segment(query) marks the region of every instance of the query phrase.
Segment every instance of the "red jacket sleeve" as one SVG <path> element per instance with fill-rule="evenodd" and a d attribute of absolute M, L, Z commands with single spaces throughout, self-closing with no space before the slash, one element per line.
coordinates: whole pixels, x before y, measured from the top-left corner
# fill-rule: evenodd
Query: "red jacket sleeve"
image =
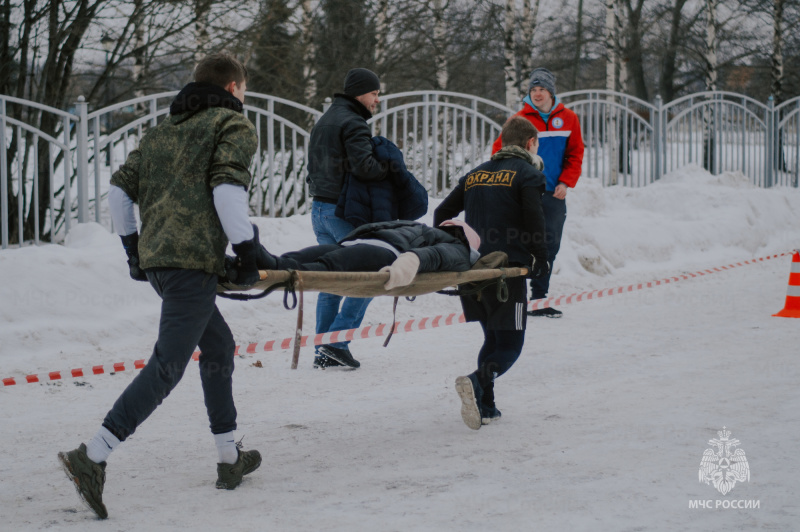
<path fill-rule="evenodd" d="M 584 144 L 582 138 L 580 123 L 576 114 L 570 110 L 568 110 L 572 124 L 570 126 L 571 133 L 567 141 L 564 154 L 562 170 L 559 181 L 574 189 L 581 174 L 584 151 Z"/>

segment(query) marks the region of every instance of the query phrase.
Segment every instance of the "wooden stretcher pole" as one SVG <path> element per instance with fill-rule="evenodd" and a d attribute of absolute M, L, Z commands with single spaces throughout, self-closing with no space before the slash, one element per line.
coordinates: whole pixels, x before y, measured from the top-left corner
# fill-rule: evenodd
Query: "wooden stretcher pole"
<path fill-rule="evenodd" d="M 295 272 L 296 276 L 295 290 L 299 293 L 299 299 L 296 330 L 294 341 L 291 369 L 295 370 L 298 366 L 302 335 L 303 323 L 303 310 L 304 306 L 303 287 L 303 283 L 302 278 L 299 272 Z"/>

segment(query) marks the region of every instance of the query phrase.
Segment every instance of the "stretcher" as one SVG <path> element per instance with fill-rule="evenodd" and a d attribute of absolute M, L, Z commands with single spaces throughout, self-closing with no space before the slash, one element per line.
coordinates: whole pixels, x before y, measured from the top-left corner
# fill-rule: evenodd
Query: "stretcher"
<path fill-rule="evenodd" d="M 279 289 L 284 289 L 284 306 L 289 310 L 297 308 L 298 314 L 291 369 L 297 369 L 303 324 L 303 294 L 307 291 L 328 293 L 348 297 L 371 298 L 381 296 L 391 296 L 395 298 L 394 305 L 395 311 L 399 297 L 413 298 L 417 296 L 435 292 L 450 295 L 467 295 L 477 293 L 494 285 L 500 300 L 504 300 L 508 292 L 504 279 L 527 275 L 529 269 L 518 267 L 507 267 L 507 254 L 501 252 L 493 252 L 479 259 L 470 270 L 461 272 L 446 271 L 417 274 L 409 285 L 386 290 L 383 285 L 389 280 L 390 272 L 329 272 L 286 270 L 264 270 L 260 272 L 261 279 L 251 286 L 242 287 L 225 280 L 220 281 L 217 288 L 218 295 L 229 299 L 242 300 L 259 299 Z M 387 345 L 397 324 L 393 317 L 393 326 L 384 344 Z M 455 290 L 444 290 L 451 286 Z"/>

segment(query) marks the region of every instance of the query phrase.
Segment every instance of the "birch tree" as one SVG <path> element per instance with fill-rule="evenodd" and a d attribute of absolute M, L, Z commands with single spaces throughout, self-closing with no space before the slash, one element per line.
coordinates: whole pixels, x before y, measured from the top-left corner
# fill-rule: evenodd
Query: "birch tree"
<path fill-rule="evenodd" d="M 504 66 L 505 90 L 505 106 L 511 109 L 516 109 L 518 105 L 520 91 L 519 86 L 518 68 L 516 50 L 516 41 L 515 37 L 517 25 L 516 0 L 506 0 L 504 14 Z"/>
<path fill-rule="evenodd" d="M 773 15 L 773 45 L 771 67 L 771 92 L 776 105 L 783 102 L 783 79 L 784 75 L 783 54 L 783 46 L 784 42 L 783 29 L 784 0 L 774 0 Z M 783 129 L 778 134 L 777 158 L 778 170 L 783 171 L 787 170 L 786 160 L 784 154 Z"/>
<path fill-rule="evenodd" d="M 381 78 L 385 73 L 385 69 L 387 61 L 388 49 L 388 40 L 390 28 L 389 9 L 389 0 L 378 0 L 377 5 L 375 32 L 376 34 L 376 41 L 374 53 L 374 62 L 376 66 L 376 73 Z"/>
<path fill-rule="evenodd" d="M 307 106 L 313 106 L 317 100 L 317 94 L 316 71 L 315 67 L 316 51 L 314 36 L 314 21 L 311 0 L 302 0 L 301 3 L 302 16 L 299 30 L 302 37 L 302 55 L 304 90 L 304 101 Z"/>
<path fill-rule="evenodd" d="M 583 20 L 584 0 L 578 0 L 577 11 L 576 36 L 575 53 L 573 60 L 573 81 L 572 85 L 574 89 L 578 89 L 578 80 L 581 62 L 583 39 Z"/>
<path fill-rule="evenodd" d="M 717 67 L 717 53 L 718 49 L 717 32 L 717 12 L 718 0 L 706 0 L 705 4 L 706 14 L 706 34 L 704 59 L 705 91 L 712 91 L 716 90 L 718 74 Z"/>
<path fill-rule="evenodd" d="M 617 0 L 605 0 L 606 13 L 605 36 L 605 44 L 607 57 L 606 62 L 606 91 L 617 91 L 617 73 L 621 62 L 618 41 L 618 27 Z M 610 93 L 607 97 L 606 112 L 606 145 L 608 150 L 609 184 L 615 186 L 618 182 L 618 166 L 616 162 L 618 158 L 616 135 L 617 126 L 614 105 L 616 98 Z"/>
<path fill-rule="evenodd" d="M 538 22 L 538 16 L 540 4 L 540 0 L 523 0 L 523 16 L 522 33 L 520 50 L 522 59 L 521 62 L 522 81 L 526 80 L 533 70 L 533 56 L 534 50 L 533 39 Z"/>
<path fill-rule="evenodd" d="M 717 67 L 717 52 L 718 48 L 717 33 L 717 10 L 718 0 L 706 0 L 705 6 L 706 12 L 706 35 L 704 61 L 705 71 L 705 91 L 716 91 L 718 74 Z M 709 102 L 703 108 L 703 144 L 704 148 L 703 161 L 704 168 L 712 173 L 716 173 L 715 140 L 715 120 L 713 103 Z"/>
<path fill-rule="evenodd" d="M 784 42 L 783 23 L 785 0 L 774 0 L 773 15 L 773 42 L 771 62 L 771 91 L 775 104 L 783 103 L 784 58 L 783 53 Z"/>
<path fill-rule="evenodd" d="M 434 53 L 435 55 L 434 60 L 436 72 L 435 77 L 437 90 L 447 90 L 449 77 L 448 72 L 448 58 L 446 42 L 447 32 L 447 27 L 445 19 L 445 12 L 446 4 L 444 0 L 433 0 L 433 8 L 434 26 L 433 31 Z"/>
<path fill-rule="evenodd" d="M 209 27 L 210 23 L 209 19 L 212 5 L 212 0 L 194 0 L 195 28 L 195 39 L 194 60 L 195 64 L 200 61 L 205 54 L 209 44 L 210 38 Z"/>

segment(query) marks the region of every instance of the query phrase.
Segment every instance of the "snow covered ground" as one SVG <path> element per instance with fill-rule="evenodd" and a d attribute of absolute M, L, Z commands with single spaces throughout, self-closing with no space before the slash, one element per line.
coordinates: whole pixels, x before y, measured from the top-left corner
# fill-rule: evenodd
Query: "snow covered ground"
<path fill-rule="evenodd" d="M 563 320 L 531 319 L 520 362 L 495 385 L 503 420 L 474 432 L 462 423 L 452 381 L 472 370 L 481 339 L 478 325 L 462 324 L 395 336 L 385 349 L 380 338 L 355 341 L 350 347 L 363 366 L 357 371 L 311 369 L 311 348 L 302 350 L 299 370 L 289 370 L 291 351 L 263 352 L 239 358 L 234 379 L 241 435 L 247 448 L 258 448 L 266 460 L 233 493 L 214 489 L 216 453 L 208 428 L 195 362 L 173 394 L 109 460 L 105 498 L 111 519 L 102 522 L 82 506 L 56 461 L 56 454 L 90 438 L 134 371 L 0 387 L 0 525 L 3 530 L 463 530 L 797 530 L 800 516 L 797 464 L 800 449 L 799 320 L 770 317 L 784 305 L 791 255 L 786 256 L 649 289 L 562 306 Z M 551 296 L 660 279 L 800 248 L 800 190 L 755 188 L 734 173 L 713 177 L 693 167 L 642 189 L 604 188 L 586 177 L 569 195 L 565 237 L 551 286 Z M 76 227 L 66 245 L 0 251 L 0 379 L 125 362 L 148 357 L 157 332 L 159 300 L 147 284 L 130 281 L 118 238 L 95 224 Z M 296 314 L 283 310 L 278 294 L 256 302 L 218 302 L 239 344 L 292 336 Z M 725 495 L 697 480 L 701 457 L 724 425 L 745 451 L 752 476 Z M 308 215 L 286 219 L 255 219 L 266 247 L 278 253 L 314 243 Z M 402 319 L 461 312 L 456 299 L 432 294 L 398 306 Z M 391 298 L 378 298 L 370 307 L 364 325 L 391 321 Z M 308 296 L 306 331 L 313 330 L 313 295 Z"/>

